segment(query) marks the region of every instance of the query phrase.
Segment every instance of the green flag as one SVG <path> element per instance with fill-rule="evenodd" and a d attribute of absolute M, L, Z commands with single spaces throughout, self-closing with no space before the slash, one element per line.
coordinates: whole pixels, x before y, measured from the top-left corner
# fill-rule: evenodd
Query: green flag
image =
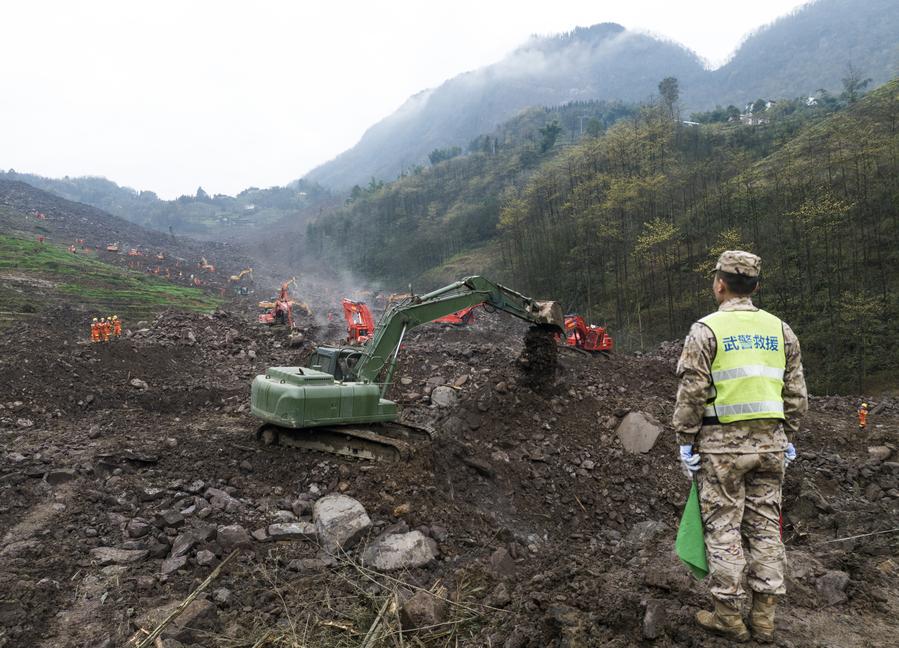
<path fill-rule="evenodd" d="M 705 549 L 703 529 L 697 486 L 694 479 L 678 529 L 675 545 L 677 555 L 691 570 L 696 578 L 702 580 L 708 573 L 708 568 Z"/>

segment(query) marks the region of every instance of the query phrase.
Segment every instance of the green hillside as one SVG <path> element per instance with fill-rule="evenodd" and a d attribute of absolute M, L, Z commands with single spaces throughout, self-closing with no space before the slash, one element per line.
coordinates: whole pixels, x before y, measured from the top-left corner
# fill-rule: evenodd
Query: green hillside
<path fill-rule="evenodd" d="M 152 191 L 140 191 L 119 185 L 102 177 L 70 177 L 55 179 L 10 170 L 0 173 L 0 180 L 20 181 L 69 200 L 90 205 L 138 225 L 159 231 L 195 237 L 220 239 L 262 231 L 278 221 L 302 218 L 305 213 L 314 213 L 333 202 L 330 193 L 314 183 L 298 180 L 285 187 L 249 188 L 232 197 L 221 194 L 209 195 L 200 186 L 195 195 L 180 197 L 174 200 L 162 200 Z"/>
<path fill-rule="evenodd" d="M 743 247 L 755 250 L 766 260 L 761 303 L 792 323 L 804 342 L 810 381 L 819 392 L 880 387 L 880 376 L 899 368 L 899 352 L 889 343 L 898 333 L 899 260 L 899 81 L 892 81 L 855 104 L 808 108 L 801 102 L 782 102 L 768 124 L 749 126 L 731 123 L 695 126 L 681 125 L 663 106 L 649 106 L 600 135 L 541 151 L 540 133 L 497 155 L 482 154 L 446 161 L 420 174 L 371 191 L 333 217 L 326 217 L 309 228 L 309 241 L 320 252 L 348 260 L 353 270 L 403 286 L 411 280 L 442 277 L 441 266 L 468 253 L 466 270 L 477 270 L 477 261 L 528 294 L 561 300 L 566 308 L 587 313 L 594 321 L 609 323 L 623 349 L 643 349 L 662 339 L 680 338 L 694 319 L 712 309 L 708 275 L 714 257 L 725 248 Z"/>
<path fill-rule="evenodd" d="M 396 112 L 370 127 L 355 146 L 308 173 L 305 178 L 339 190 L 371 179 L 392 180 L 408 167 L 424 163 L 432 149 L 462 146 L 477 134 L 487 132 L 526 107 L 559 105 L 578 100 L 642 101 L 656 93 L 658 80 L 672 75 L 680 80 L 685 113 L 714 108 L 715 104 L 743 106 L 760 98 L 811 96 L 821 89 L 838 94 L 851 67 L 861 79 L 871 78 L 874 85 L 882 84 L 899 72 L 899 11 L 895 0 L 814 0 L 748 36 L 726 65 L 709 71 L 696 54 L 684 46 L 608 23 L 573 29 L 567 33 L 533 39 L 492 65 L 459 75 L 409 98 Z M 755 9 L 749 4 L 737 10 L 752 13 Z"/>
<path fill-rule="evenodd" d="M 73 254 L 60 246 L 0 234 L 0 321 L 37 314 L 53 306 L 68 304 L 90 316 L 116 314 L 122 317 L 137 318 L 171 308 L 175 309 L 204 311 L 214 309 L 220 302 L 195 288 L 176 285 L 150 275 L 122 269 L 81 254 Z"/>

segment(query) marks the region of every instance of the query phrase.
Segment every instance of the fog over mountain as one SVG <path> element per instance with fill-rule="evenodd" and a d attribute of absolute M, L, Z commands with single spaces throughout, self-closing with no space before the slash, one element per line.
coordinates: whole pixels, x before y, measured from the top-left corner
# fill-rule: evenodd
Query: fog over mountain
<path fill-rule="evenodd" d="M 659 81 L 669 75 L 679 78 L 683 112 L 710 108 L 717 104 L 741 104 L 760 98 L 794 97 L 814 94 L 819 88 L 838 90 L 850 64 L 879 85 L 896 74 L 899 61 L 899 4 L 894 0 L 818 0 L 750 35 L 727 64 L 712 72 L 695 53 L 681 45 L 629 30 L 617 24 L 605 23 L 548 38 L 534 38 L 496 64 L 460 75 L 410 98 L 395 113 L 369 128 L 356 146 L 310 172 L 305 178 L 333 188 L 345 188 L 377 179 L 389 180 L 414 165 L 426 162 L 428 153 L 436 148 L 465 145 L 478 134 L 488 132 L 520 110 L 535 105 L 557 105 L 576 100 L 600 99 L 645 100 L 656 94 Z"/>

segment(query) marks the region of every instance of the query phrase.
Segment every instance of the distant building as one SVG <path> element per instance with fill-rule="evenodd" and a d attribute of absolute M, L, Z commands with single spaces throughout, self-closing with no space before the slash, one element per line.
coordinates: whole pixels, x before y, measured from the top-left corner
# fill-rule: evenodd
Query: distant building
<path fill-rule="evenodd" d="M 754 107 L 757 102 L 753 102 L 748 104 L 744 107 L 744 111 L 739 118 L 741 124 L 748 125 L 761 125 L 770 123 L 770 119 L 763 114 L 775 107 L 777 102 L 774 100 L 764 100 L 764 110 L 754 111 Z"/>

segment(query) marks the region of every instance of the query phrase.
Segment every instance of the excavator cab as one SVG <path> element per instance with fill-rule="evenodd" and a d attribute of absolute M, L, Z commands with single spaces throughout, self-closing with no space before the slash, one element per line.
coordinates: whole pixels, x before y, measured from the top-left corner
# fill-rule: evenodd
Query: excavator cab
<path fill-rule="evenodd" d="M 339 382 L 355 380 L 355 367 L 361 357 L 362 353 L 359 349 L 353 349 L 329 347 L 318 347 L 315 351 L 307 360 L 305 366 L 331 375 Z"/>

